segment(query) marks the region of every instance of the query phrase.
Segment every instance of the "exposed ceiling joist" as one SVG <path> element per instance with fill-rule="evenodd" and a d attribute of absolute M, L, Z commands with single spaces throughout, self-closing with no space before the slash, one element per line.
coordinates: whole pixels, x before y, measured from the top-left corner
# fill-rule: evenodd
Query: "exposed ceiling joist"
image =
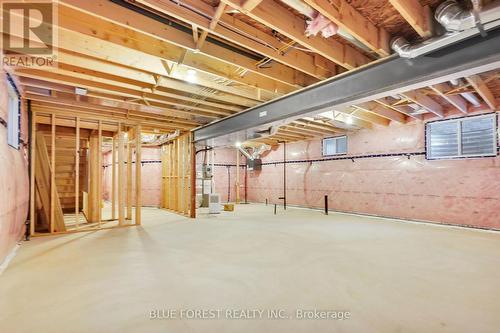
<path fill-rule="evenodd" d="M 316 129 L 313 129 L 305 127 L 299 127 L 296 125 L 292 124 L 288 124 L 282 128 L 284 128 L 284 129 L 301 134 L 307 135 L 311 135 L 315 137 L 320 136 L 332 135 L 334 133 L 327 133 L 324 131 Z"/>
<path fill-rule="evenodd" d="M 148 76 L 147 81 L 151 81 L 156 74 L 163 78 L 161 86 L 192 93 L 198 93 L 208 88 L 218 90 L 216 94 L 212 94 L 216 100 L 219 96 L 223 100 L 231 93 L 230 97 L 224 101 L 249 107 L 261 101 L 268 100 L 277 96 L 277 95 L 259 87 L 254 87 L 236 82 L 228 84 L 221 81 L 230 81 L 213 75 L 207 75 L 201 70 L 196 77 L 196 85 L 185 81 L 188 74 L 187 68 L 177 69 L 171 77 L 165 68 L 163 59 L 104 41 L 72 32 L 62 32 L 60 36 L 59 45 L 65 49 L 60 49 L 61 55 L 60 61 L 67 64 L 93 64 L 88 68 L 95 68 L 108 73 L 121 73 L 128 72 L 126 77 L 132 78 Z M 249 75 L 244 80 L 254 81 L 253 75 Z M 272 82 L 273 89 L 277 87 L 276 82 Z M 89 44 L 94 46 L 91 48 L 85 47 Z M 221 77 L 224 73 L 218 73 Z"/>
<path fill-rule="evenodd" d="M 145 126 L 151 127 L 163 130 L 173 131 L 177 129 L 181 129 L 185 131 L 191 129 L 190 127 L 169 122 L 151 119 L 145 119 L 141 117 L 135 116 L 122 117 L 122 116 L 116 114 L 100 113 L 97 111 L 84 110 L 73 107 L 71 112 L 58 105 L 53 106 L 39 105 L 33 105 L 31 109 L 39 114 L 43 112 L 53 114 L 69 118 L 71 120 L 75 118 L 75 113 L 77 113 L 79 117 L 87 117 L 88 120 L 96 120 L 109 121 L 113 120 L 136 124 L 140 123 Z"/>
<path fill-rule="evenodd" d="M 197 52 L 191 33 L 181 31 L 173 27 L 107 1 L 102 0 L 82 2 L 77 0 L 64 0 L 65 5 L 72 7 L 60 6 L 67 12 L 65 22 L 73 30 L 91 36 L 95 36 L 129 48 L 133 42 L 134 49 L 165 59 L 177 62 L 184 49 L 188 51 L 183 64 L 190 67 L 208 71 L 219 76 L 237 79 L 238 75 L 235 69 L 228 71 L 227 67 L 234 66 L 253 73 L 255 78 L 252 86 L 262 88 L 279 93 L 286 93 L 294 90 L 300 86 L 304 86 L 316 82 L 313 78 L 284 65 L 278 63 L 269 68 L 262 69 L 255 66 L 257 60 L 209 41 L 205 42 L 203 49 Z M 265 84 L 266 78 L 275 81 Z M 210 21 L 204 19 L 207 29 Z M 173 8 L 182 8 L 175 4 Z M 203 17 L 195 14 L 194 17 Z M 81 11 L 88 13 L 86 16 Z"/>
<path fill-rule="evenodd" d="M 152 113 L 125 109 L 103 105 L 100 101 L 93 99 L 85 101 L 77 101 L 65 96 L 61 96 L 57 98 L 27 94 L 26 98 L 30 98 L 33 102 L 32 106 L 39 105 L 49 108 L 60 108 L 69 112 L 76 110 L 87 112 L 93 112 L 102 115 L 105 113 L 109 116 L 118 116 L 125 119 L 129 116 L 137 116 L 145 119 L 163 121 L 167 124 L 169 123 L 173 123 L 185 129 L 189 129 L 198 125 L 197 122 L 171 116 L 168 112 L 163 111 L 163 112 Z"/>
<path fill-rule="evenodd" d="M 291 123 L 293 124 L 297 124 L 302 126 L 306 126 L 311 128 L 316 129 L 324 130 L 329 132 L 338 133 L 344 131 L 340 129 L 335 127 L 330 124 L 325 124 L 327 123 L 317 121 L 302 119 L 298 119 Z"/>
<path fill-rule="evenodd" d="M 254 9 L 250 12 L 244 10 L 239 0 L 221 0 L 226 4 L 237 9 L 246 14 L 253 19 L 273 29 L 304 46 L 343 67 L 347 69 L 352 69 L 368 63 L 369 59 L 364 55 L 352 47 L 341 43 L 332 39 L 325 39 L 321 37 L 307 37 L 304 33 L 305 21 L 301 18 L 296 16 L 285 8 L 278 5 L 272 0 L 264 0 Z"/>
<path fill-rule="evenodd" d="M 312 137 L 314 136 L 310 135 L 301 134 L 281 128 L 280 128 L 274 136 L 284 137 L 292 139 L 303 140 L 309 138 L 314 138 Z"/>
<path fill-rule="evenodd" d="M 47 67 L 36 67 L 55 73 L 63 74 L 86 80 L 114 84 L 124 87 L 134 89 L 140 91 L 146 91 L 150 90 L 152 94 L 158 94 L 166 97 L 177 98 L 190 102 L 235 111 L 241 111 L 244 107 L 230 104 L 220 103 L 221 102 L 232 103 L 247 106 L 253 106 L 258 103 L 236 96 L 231 99 L 231 95 L 224 94 L 218 99 L 219 94 L 206 94 L 204 90 L 192 85 L 185 92 L 181 89 L 185 85 L 182 81 L 180 85 L 176 85 L 176 81 L 169 83 L 167 78 L 161 77 L 153 84 L 155 80 L 150 74 L 138 72 L 131 69 L 124 69 L 113 66 L 107 66 L 103 64 L 99 67 L 95 61 L 87 62 L 83 60 L 83 63 L 77 62 L 81 67 L 60 63 L 57 68 Z M 199 96 L 184 96 L 186 92 L 194 94 Z M 92 64 L 97 66 L 85 66 L 85 64 Z M 173 87 L 177 87 L 176 91 L 172 92 Z M 99 70 L 106 70 L 105 74 Z M 62 54 L 59 58 L 65 58 Z M 78 81 L 74 83 L 77 86 Z M 119 69 L 116 71 L 112 70 Z"/>
<path fill-rule="evenodd" d="M 446 94 L 451 90 L 451 87 L 446 83 L 442 83 L 436 85 L 430 86 L 430 88 L 449 103 L 454 106 L 461 112 L 467 114 L 467 104 L 466 100 L 459 95 L 450 95 Z"/>
<path fill-rule="evenodd" d="M 61 52 L 62 61 L 68 58 L 67 54 L 72 54 L 80 57 L 84 57 L 109 64 L 119 66 L 132 68 L 138 71 L 146 72 L 152 75 L 170 76 L 170 74 L 166 69 L 165 64 L 165 60 L 154 55 L 141 52 L 126 46 L 117 45 L 110 42 L 61 28 L 59 36 L 58 45 Z M 266 79 L 256 81 L 257 78 L 252 75 L 248 75 L 241 81 L 246 81 L 243 87 L 235 87 L 225 86 L 218 83 L 212 75 L 212 79 L 206 78 L 201 72 L 200 79 L 200 84 L 229 93 L 241 95 L 256 101 L 262 98 L 268 99 L 277 96 L 273 93 L 262 93 L 262 88 L 259 84 L 270 89 L 276 89 L 281 86 L 279 82 Z M 232 72 L 228 66 L 215 68 L 211 67 L 219 76 L 223 76 L 223 72 L 225 67 L 229 72 L 228 75 L 232 75 L 236 82 L 241 77 Z M 185 72 L 179 76 L 178 70 L 176 74 L 171 80 L 178 80 L 185 79 Z M 255 105 L 250 103 L 256 103 L 246 101 L 247 106 Z M 16 30 L 19 34 L 21 30 Z M 250 85 L 255 83 L 255 87 Z"/>
<path fill-rule="evenodd" d="M 111 108 L 120 112 L 124 110 L 131 112 L 137 112 L 144 115 L 149 115 L 153 117 L 158 115 L 181 119 L 192 120 L 194 116 L 191 112 L 179 112 L 178 110 L 164 107 L 148 106 L 142 104 L 130 102 L 113 95 L 100 94 L 96 93 L 88 92 L 87 96 L 79 96 L 75 95 L 73 87 L 66 86 L 54 83 L 31 79 L 24 78 L 20 78 L 20 82 L 25 89 L 25 96 L 29 99 L 45 101 L 58 102 L 64 105 L 69 102 L 68 106 L 72 106 L 78 96 L 81 103 L 88 103 L 93 108 L 104 109 Z M 58 99 L 45 99 L 49 96 L 45 94 L 47 90 L 59 92 L 55 95 L 50 93 L 50 97 Z M 210 114 L 201 117 L 214 118 L 218 118 L 218 116 Z M 199 122 L 192 122 L 193 126 Z"/>
<path fill-rule="evenodd" d="M 199 50 L 201 49 L 208 35 L 209 31 L 215 29 L 221 17 L 224 13 L 224 10 L 226 6 L 223 2 L 220 2 L 209 24 L 209 30 L 204 30 L 198 40 L 196 44 L 196 49 Z"/>
<path fill-rule="evenodd" d="M 390 39 L 390 35 L 385 29 L 377 27 L 365 17 L 361 14 L 345 0 L 338 0 L 334 1 L 324 0 L 303 0 L 309 5 L 317 11 L 343 29 L 348 32 L 372 50 L 382 56 L 386 56 L 392 53 L 389 46 Z"/>
<path fill-rule="evenodd" d="M 179 95 L 175 96 L 168 96 L 165 94 L 156 94 L 141 92 L 141 89 L 132 89 L 129 87 L 124 87 L 118 83 L 114 85 L 109 83 L 102 83 L 98 81 L 94 81 L 77 78 L 67 75 L 56 73 L 52 73 L 34 69 L 18 69 L 13 72 L 20 77 L 24 77 L 43 80 L 56 83 L 78 87 L 82 87 L 90 90 L 95 91 L 118 95 L 135 99 L 145 99 L 164 104 L 167 108 L 167 105 L 184 108 L 194 114 L 198 111 L 224 116 L 234 113 L 236 111 L 225 110 L 221 108 L 209 107 L 207 106 L 203 107 L 192 105 L 187 105 L 185 101 L 181 101 L 185 98 Z M 179 109 L 179 113 L 184 110 Z"/>
<path fill-rule="evenodd" d="M 333 135 L 338 134 L 338 129 L 337 131 L 330 129 L 326 129 L 318 126 L 318 127 L 309 126 L 295 122 L 293 122 L 286 125 L 289 127 L 295 128 L 299 130 L 305 131 L 313 133 L 319 133 L 323 135 Z"/>
<path fill-rule="evenodd" d="M 254 91 L 246 89 L 246 87 L 234 87 L 220 84 L 215 81 L 198 77 L 196 85 L 188 83 L 183 80 L 124 66 L 101 59 L 92 58 L 61 50 L 59 50 L 57 62 L 58 67 L 65 68 L 77 68 L 90 69 L 94 71 L 122 78 L 126 78 L 144 83 L 144 86 L 163 87 L 185 93 L 200 95 L 206 95 L 207 88 L 218 90 L 216 94 L 210 94 L 210 98 L 228 103 L 249 107 L 258 104 L 259 97 Z M 181 72 L 178 78 L 186 76 L 185 72 Z M 271 96 L 266 96 L 264 100 L 269 98 Z"/>
<path fill-rule="evenodd" d="M 205 16 L 193 16 L 191 11 L 183 7 L 170 2 L 160 2 L 152 0 L 138 0 L 143 4 L 177 19 L 198 27 L 205 30 L 210 30 L 211 33 L 230 42 L 263 55 L 280 63 L 317 78 L 322 79 L 329 77 L 335 74 L 336 70 L 334 65 L 325 59 L 316 59 L 312 54 L 292 48 L 285 51 L 287 52 L 277 52 L 283 45 L 273 37 L 227 14 L 222 15 L 220 19 L 220 23 L 212 29 L 210 29 L 210 18 L 215 14 L 213 8 L 202 1 L 196 0 L 183 0 L 182 3 L 187 6 L 194 8 Z"/>
<path fill-rule="evenodd" d="M 353 109 L 351 115 L 347 112 L 334 112 L 334 121 L 339 121 L 343 123 L 347 124 L 348 127 L 352 127 L 365 128 L 369 129 L 373 128 L 373 123 L 364 119 L 356 112 L 360 110 Z M 387 125 L 383 125 L 388 126 L 388 122 Z"/>
<path fill-rule="evenodd" d="M 411 91 L 400 94 L 407 98 L 414 103 L 419 105 L 428 111 L 436 115 L 441 118 L 443 118 L 444 114 L 442 106 L 430 97 L 425 95 L 418 91 Z"/>
<path fill-rule="evenodd" d="M 345 113 L 362 120 L 375 124 L 383 126 L 388 126 L 390 122 L 390 120 L 386 118 L 380 116 L 374 113 L 365 111 L 365 109 L 356 105 L 353 105 L 353 106 L 341 109 L 340 108 L 336 108 L 336 110 L 341 111 L 339 112 Z"/>
<path fill-rule="evenodd" d="M 466 78 L 468 83 L 469 83 L 491 109 L 492 110 L 496 110 L 497 104 L 496 100 L 494 96 L 490 90 L 484 82 L 479 75 L 473 75 Z"/>
<path fill-rule="evenodd" d="M 251 11 L 256 7 L 263 1 L 261 0 L 244 0 L 242 7 L 247 11 Z"/>
<path fill-rule="evenodd" d="M 386 108 L 403 114 L 407 116 L 417 120 L 421 120 L 423 119 L 421 115 L 412 114 L 412 110 L 413 111 L 410 107 L 406 106 L 396 106 L 392 103 L 386 98 L 380 98 L 373 101 Z"/>
<path fill-rule="evenodd" d="M 356 108 L 357 107 L 367 112 L 371 112 L 387 119 L 393 121 L 400 123 L 406 123 L 406 116 L 402 113 L 375 102 L 367 102 L 365 103 L 356 104 Z"/>
<path fill-rule="evenodd" d="M 422 6 L 418 0 L 390 0 L 390 2 L 394 8 L 398 11 L 413 28 L 421 37 L 426 38 L 432 36 L 433 33 L 432 28 L 432 17 L 430 9 L 428 6 Z"/>

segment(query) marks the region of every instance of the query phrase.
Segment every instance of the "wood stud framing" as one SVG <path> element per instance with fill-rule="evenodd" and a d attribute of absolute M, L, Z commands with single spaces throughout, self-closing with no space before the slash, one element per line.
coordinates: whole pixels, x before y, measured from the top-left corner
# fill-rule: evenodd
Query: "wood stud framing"
<path fill-rule="evenodd" d="M 97 162 L 98 163 L 97 168 L 98 173 L 97 176 L 97 186 L 98 190 L 97 191 L 98 195 L 97 196 L 98 218 L 98 225 L 100 229 L 102 222 L 102 178 L 103 170 L 102 165 L 103 167 L 102 158 L 102 142 L 103 144 L 102 135 L 102 120 L 98 120 L 98 149 L 97 153 L 98 157 Z"/>
<path fill-rule="evenodd" d="M 122 129 L 122 125 L 120 122 L 118 125 L 118 132 L 117 136 L 118 140 L 118 165 L 117 163 L 118 171 L 118 190 L 117 188 L 118 196 L 118 217 L 119 225 L 122 226 L 125 224 L 125 213 L 124 208 L 125 210 L 124 185 L 125 176 L 124 163 L 124 134 Z"/>
<path fill-rule="evenodd" d="M 54 234 L 55 228 L 55 211 L 56 189 L 56 181 L 55 183 L 56 177 L 56 160 L 55 156 L 56 150 L 56 118 L 55 114 L 51 114 L 51 152 L 50 175 L 51 180 L 50 183 L 50 190 L 51 188 L 50 194 L 50 232 Z"/>
<path fill-rule="evenodd" d="M 118 193 L 118 215 L 122 217 L 122 223 L 118 222 L 118 226 L 129 226 L 131 223 L 125 223 L 125 202 L 124 183 L 132 184 L 132 172 L 125 173 L 126 161 L 124 135 L 126 130 L 134 129 L 135 140 L 130 142 L 130 150 L 136 152 L 135 197 L 135 224 L 141 225 L 141 151 L 142 143 L 140 137 L 141 126 L 127 123 L 115 123 L 112 132 L 108 129 L 113 120 L 92 119 L 82 114 L 75 117 L 42 111 L 35 111 L 31 131 L 33 138 L 30 150 L 32 155 L 31 176 L 33 186 L 30 190 L 30 224 L 31 235 L 38 236 L 101 229 L 108 229 L 115 226 L 103 224 L 116 221 L 116 216 L 113 212 Z M 102 215 L 103 153 L 102 149 L 105 136 L 112 139 L 111 160 L 111 219 L 104 220 Z M 71 212 L 75 217 L 70 219 L 64 218 L 62 209 L 63 201 L 67 204 L 66 198 L 72 198 Z M 45 214 L 44 220 L 48 229 L 39 228 L 36 223 L 38 214 Z M 88 193 L 80 185 L 84 178 L 88 183 Z M 93 122 L 96 127 L 88 129 L 80 125 Z M 116 168 L 118 168 L 118 181 L 123 187 L 116 186 Z M 86 155 L 85 150 L 90 157 L 85 165 L 82 160 Z M 85 219 L 80 218 L 80 210 L 84 211 Z M 132 207 L 131 196 L 127 208 Z M 59 187 L 68 189 L 61 193 Z M 79 203 L 83 198 L 83 207 Z M 47 116 L 50 121 L 45 121 Z"/>
<path fill-rule="evenodd" d="M 136 183 L 136 187 L 135 200 L 136 198 L 135 207 L 135 224 L 140 226 L 142 222 L 141 218 L 142 198 L 142 165 L 141 161 L 142 155 L 142 146 L 141 135 L 142 129 L 140 125 L 138 125 L 135 130 L 136 136 L 135 138 L 136 140 L 135 146 L 136 150 L 136 173 L 135 177 Z"/>
<path fill-rule="evenodd" d="M 193 149 L 191 133 L 187 133 L 162 146 L 162 208 L 187 216 L 192 216 L 192 197 L 193 193 L 191 189 L 192 185 L 192 170 L 193 166 L 192 162 L 193 156 L 192 151 Z"/>
<path fill-rule="evenodd" d="M 30 234 L 35 236 L 36 214 L 37 216 L 36 209 L 36 198 L 35 194 L 36 190 L 35 178 L 36 166 L 37 161 L 36 160 L 36 116 L 36 112 L 32 113 L 31 131 L 30 154 L 31 158 L 30 173 Z"/>
<path fill-rule="evenodd" d="M 79 228 L 80 220 L 80 118 L 76 116 L 75 139 L 75 175 L 74 179 L 75 195 L 75 226 L 77 230 Z"/>
<path fill-rule="evenodd" d="M 130 129 L 127 133 L 128 138 L 126 144 L 127 159 L 126 170 L 127 175 L 126 194 L 126 219 L 131 221 L 132 217 L 132 162 L 132 158 L 133 152 L 131 142 L 133 139 L 132 132 Z"/>

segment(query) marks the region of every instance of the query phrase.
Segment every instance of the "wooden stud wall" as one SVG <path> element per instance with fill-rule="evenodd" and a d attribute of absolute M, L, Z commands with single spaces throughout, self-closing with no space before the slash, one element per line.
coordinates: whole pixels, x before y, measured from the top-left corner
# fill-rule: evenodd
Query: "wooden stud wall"
<path fill-rule="evenodd" d="M 141 225 L 142 221 L 141 218 L 142 196 L 142 162 L 141 164 L 142 156 L 142 148 L 141 133 L 142 128 L 139 124 L 136 129 L 136 178 L 135 176 L 136 184 L 136 204 L 135 202 L 136 209 L 135 214 L 136 216 L 135 221 L 136 225 Z"/>
<path fill-rule="evenodd" d="M 141 219 L 141 125 L 95 119 L 91 115 L 65 116 L 49 112 L 34 112 L 31 133 L 33 138 L 30 149 L 32 154 L 31 177 L 30 227 L 31 235 L 35 236 L 101 229 L 108 229 L 113 226 L 103 224 L 116 221 L 116 214 L 118 218 L 118 226 L 141 225 Z M 103 221 L 102 212 L 103 154 L 102 156 L 103 137 L 113 138 L 112 159 L 111 219 Z M 135 223 L 126 223 L 125 218 L 132 221 L 132 197 L 133 185 L 132 159 L 134 148 L 136 157 L 135 190 Z M 67 221 L 63 214 L 62 199 L 67 204 L 75 200 L 70 212 L 75 216 Z M 59 186 L 72 193 L 60 193 Z M 124 139 L 128 131 L 128 142 Z M 58 178 L 61 174 L 68 178 Z M 86 218 L 80 216 L 82 210 Z M 37 222 L 37 214 L 42 219 Z M 127 187 L 127 192 L 125 197 L 125 183 Z M 115 211 L 118 202 L 118 214 Z"/>
<path fill-rule="evenodd" d="M 191 189 L 192 167 L 191 162 L 193 158 L 192 149 L 192 141 L 191 132 L 181 136 L 162 146 L 162 198 L 161 207 L 186 216 L 192 216 L 192 193 Z"/>

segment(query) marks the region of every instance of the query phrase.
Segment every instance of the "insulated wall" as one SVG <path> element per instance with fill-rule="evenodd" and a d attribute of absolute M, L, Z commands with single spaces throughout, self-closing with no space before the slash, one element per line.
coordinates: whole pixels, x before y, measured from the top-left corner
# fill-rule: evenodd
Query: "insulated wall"
<path fill-rule="evenodd" d="M 21 105 L 21 145 L 20 150 L 14 149 L 7 144 L 7 127 L 0 123 L 0 231 L 0 264 L 13 249 L 17 241 L 19 241 L 24 231 L 24 223 L 27 218 L 29 203 L 28 151 L 26 143 L 28 142 L 28 123 L 27 114 L 24 101 Z M 0 118 L 6 122 L 8 115 L 7 81 L 6 74 L 0 70 Z"/>
<path fill-rule="evenodd" d="M 330 209 L 339 211 L 370 214 L 389 217 L 500 229 L 500 157 L 448 160 L 426 160 L 424 155 L 382 157 L 378 156 L 350 159 L 312 162 L 303 160 L 325 159 L 321 154 L 321 140 L 301 142 L 287 145 L 287 159 L 297 163 L 286 163 L 287 181 L 286 188 L 288 204 L 309 207 L 324 208 L 324 196 L 328 195 Z M 392 125 L 388 127 L 364 130 L 348 135 L 348 156 L 361 156 L 385 154 L 421 153 L 425 151 L 425 142 L 424 124 L 419 121 L 403 125 Z M 248 182 L 249 201 L 264 202 L 266 198 L 275 203 L 283 203 L 277 198 L 283 195 L 283 165 L 278 163 L 283 162 L 283 146 L 279 146 L 262 159 L 265 164 L 262 171 L 249 173 Z"/>
<path fill-rule="evenodd" d="M 215 149 L 214 154 L 215 165 L 214 172 L 215 193 L 219 193 L 222 203 L 231 202 L 235 202 L 236 198 L 236 183 L 237 177 L 236 164 L 236 156 L 237 152 L 236 148 L 223 148 L 221 149 Z M 245 169 L 246 159 L 240 152 L 239 184 L 240 183 L 239 189 L 240 201 L 244 203 L 245 197 Z M 200 163 L 201 153 L 197 158 L 197 162 Z"/>
<path fill-rule="evenodd" d="M 159 147 L 142 147 L 142 161 L 141 178 L 142 206 L 159 207 L 161 202 L 161 179 L 162 175 L 161 158 L 161 152 Z M 103 162 L 104 166 L 103 171 L 103 196 L 104 200 L 111 201 L 111 192 L 112 169 L 111 167 L 112 155 L 111 151 L 104 153 Z M 133 185 L 135 182 L 135 162 L 133 162 L 132 171 L 132 177 Z M 135 191 L 132 191 L 132 201 L 135 202 Z"/>

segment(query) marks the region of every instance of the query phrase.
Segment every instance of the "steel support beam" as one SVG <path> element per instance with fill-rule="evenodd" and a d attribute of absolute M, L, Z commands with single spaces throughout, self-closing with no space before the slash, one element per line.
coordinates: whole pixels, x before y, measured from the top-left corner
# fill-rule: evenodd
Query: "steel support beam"
<path fill-rule="evenodd" d="M 277 99 L 252 108 L 246 111 L 199 128 L 194 130 L 194 142 L 214 145 L 227 145 L 255 137 L 257 131 L 302 117 L 311 115 L 338 107 L 365 102 L 394 94 L 412 90 L 436 84 L 453 79 L 461 78 L 495 69 L 500 67 L 500 28 L 489 32 L 485 38 L 478 36 L 413 59 L 401 58 L 395 55 L 379 62 L 338 76 Z"/>

